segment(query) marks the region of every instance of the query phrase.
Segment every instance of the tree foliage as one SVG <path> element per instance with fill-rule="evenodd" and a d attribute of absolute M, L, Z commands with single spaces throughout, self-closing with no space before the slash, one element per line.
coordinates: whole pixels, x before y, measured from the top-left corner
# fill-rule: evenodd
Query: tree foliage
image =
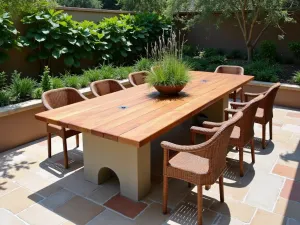
<path fill-rule="evenodd" d="M 185 22 L 189 26 L 193 25 L 196 22 L 209 18 L 216 13 L 220 13 L 217 18 L 216 24 L 218 25 L 223 19 L 230 17 L 234 17 L 242 33 L 248 53 L 248 59 L 252 60 L 253 50 L 267 29 L 272 26 L 279 28 L 282 32 L 280 38 L 284 38 L 284 32 L 281 28 L 280 24 L 284 23 L 295 22 L 289 10 L 289 9 L 299 5 L 299 1 L 291 0 L 221 0 L 172 0 L 168 0 L 158 1 L 157 5 L 152 0 L 120 0 L 125 8 L 130 9 L 160 11 L 170 16 L 179 15 L 178 12 L 194 12 L 186 16 L 178 16 L 178 19 Z M 257 26 L 259 31 L 254 33 L 254 31 Z M 138 1 L 138 4 L 134 5 Z"/>
<path fill-rule="evenodd" d="M 98 9 L 102 8 L 102 4 L 101 0 L 57 0 L 57 3 L 62 6 L 72 7 L 89 8 L 98 8 Z"/>
<path fill-rule="evenodd" d="M 13 17 L 19 16 L 21 14 L 31 13 L 40 10 L 53 7 L 57 4 L 55 0 L 0 0 L 0 14 L 6 12 L 10 13 Z"/>

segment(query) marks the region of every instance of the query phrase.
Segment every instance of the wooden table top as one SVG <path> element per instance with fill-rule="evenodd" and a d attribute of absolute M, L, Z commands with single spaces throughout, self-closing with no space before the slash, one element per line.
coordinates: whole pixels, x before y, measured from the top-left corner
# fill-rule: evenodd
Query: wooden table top
<path fill-rule="evenodd" d="M 95 135 L 116 141 L 133 145 L 139 147 L 149 142 L 164 133 L 213 104 L 236 89 L 253 80 L 253 76 L 247 76 L 201 72 L 191 71 L 192 79 L 179 96 L 170 98 L 160 97 L 158 93 L 153 88 L 149 88 L 147 84 L 142 85 L 85 101 L 37 114 L 36 118 L 44 122 L 58 125 L 78 131 L 91 133 Z"/>

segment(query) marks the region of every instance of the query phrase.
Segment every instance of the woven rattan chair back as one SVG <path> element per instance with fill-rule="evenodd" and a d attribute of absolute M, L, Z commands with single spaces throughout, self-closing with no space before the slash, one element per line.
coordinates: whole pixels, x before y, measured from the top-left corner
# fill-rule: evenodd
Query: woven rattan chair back
<path fill-rule="evenodd" d="M 248 102 L 246 106 L 241 109 L 241 110 L 243 113 L 243 117 L 238 124 L 238 125 L 240 128 L 240 137 L 238 141 L 239 143 L 235 145 L 238 146 L 244 146 L 249 143 L 249 142 L 254 136 L 254 125 L 255 117 L 258 107 L 260 103 L 264 97 L 263 95 L 260 95 L 249 102 Z"/>
<path fill-rule="evenodd" d="M 120 83 L 116 80 L 111 79 L 108 79 L 104 80 L 96 81 L 90 84 L 90 87 L 92 92 L 96 97 L 101 96 L 115 92 L 120 91 L 125 89 L 125 87 Z"/>
<path fill-rule="evenodd" d="M 139 71 L 141 72 L 136 72 L 129 74 L 129 82 L 130 82 L 132 86 L 137 86 L 145 83 L 145 79 L 147 75 L 147 71 Z"/>
<path fill-rule="evenodd" d="M 221 65 L 216 68 L 215 73 L 224 73 L 229 74 L 244 75 L 244 68 L 239 66 L 233 66 L 225 65 Z"/>
<path fill-rule="evenodd" d="M 57 108 L 75 103 L 88 99 L 77 90 L 73 88 L 59 88 L 61 89 L 56 89 L 48 91 L 43 93 L 42 98 L 43 105 L 44 105 L 47 110 L 49 110 Z"/>

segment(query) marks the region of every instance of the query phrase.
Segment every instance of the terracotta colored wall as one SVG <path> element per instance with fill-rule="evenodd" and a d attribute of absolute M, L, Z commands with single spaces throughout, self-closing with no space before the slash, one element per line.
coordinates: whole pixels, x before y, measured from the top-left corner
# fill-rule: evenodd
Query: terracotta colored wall
<path fill-rule="evenodd" d="M 0 130 L 0 152 L 6 151 L 17 146 L 21 145 L 40 138 L 46 136 L 46 124 L 39 121 L 35 119 L 34 115 L 44 110 L 42 106 L 34 109 L 22 112 L 7 116 L 1 117 L 0 118 L 1 129 Z"/>

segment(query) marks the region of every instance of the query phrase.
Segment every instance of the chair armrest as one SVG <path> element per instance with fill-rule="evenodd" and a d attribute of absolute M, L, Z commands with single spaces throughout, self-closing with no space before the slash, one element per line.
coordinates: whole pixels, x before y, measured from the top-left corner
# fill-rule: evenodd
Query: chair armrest
<path fill-rule="evenodd" d="M 233 109 L 243 108 L 243 107 L 247 105 L 247 103 L 233 102 L 230 103 L 230 104 Z"/>
<path fill-rule="evenodd" d="M 233 115 L 237 113 L 238 112 L 240 111 L 236 109 L 231 109 L 227 108 L 224 110 L 225 114 L 225 120 L 227 121 L 229 118 L 229 114 Z"/>
<path fill-rule="evenodd" d="M 193 133 L 201 134 L 206 135 L 213 136 L 219 129 L 219 127 L 209 128 L 211 129 L 207 128 L 199 127 L 194 126 L 190 128 L 190 131 Z"/>
<path fill-rule="evenodd" d="M 225 123 L 221 122 L 218 122 L 220 123 L 214 122 L 206 121 L 204 122 L 203 122 L 202 126 L 205 128 L 211 128 L 220 127 Z"/>
<path fill-rule="evenodd" d="M 244 94 L 246 103 L 249 99 L 249 97 L 253 98 L 257 97 L 262 94 L 264 95 L 266 92 L 258 93 L 254 93 L 246 92 Z"/>
<path fill-rule="evenodd" d="M 164 141 L 161 143 L 161 147 L 165 150 L 170 150 L 178 152 L 196 153 L 197 151 L 197 156 L 199 152 L 205 153 L 207 150 L 207 142 L 201 143 L 203 144 L 195 145 L 179 145 L 171 143 L 171 142 Z"/>

